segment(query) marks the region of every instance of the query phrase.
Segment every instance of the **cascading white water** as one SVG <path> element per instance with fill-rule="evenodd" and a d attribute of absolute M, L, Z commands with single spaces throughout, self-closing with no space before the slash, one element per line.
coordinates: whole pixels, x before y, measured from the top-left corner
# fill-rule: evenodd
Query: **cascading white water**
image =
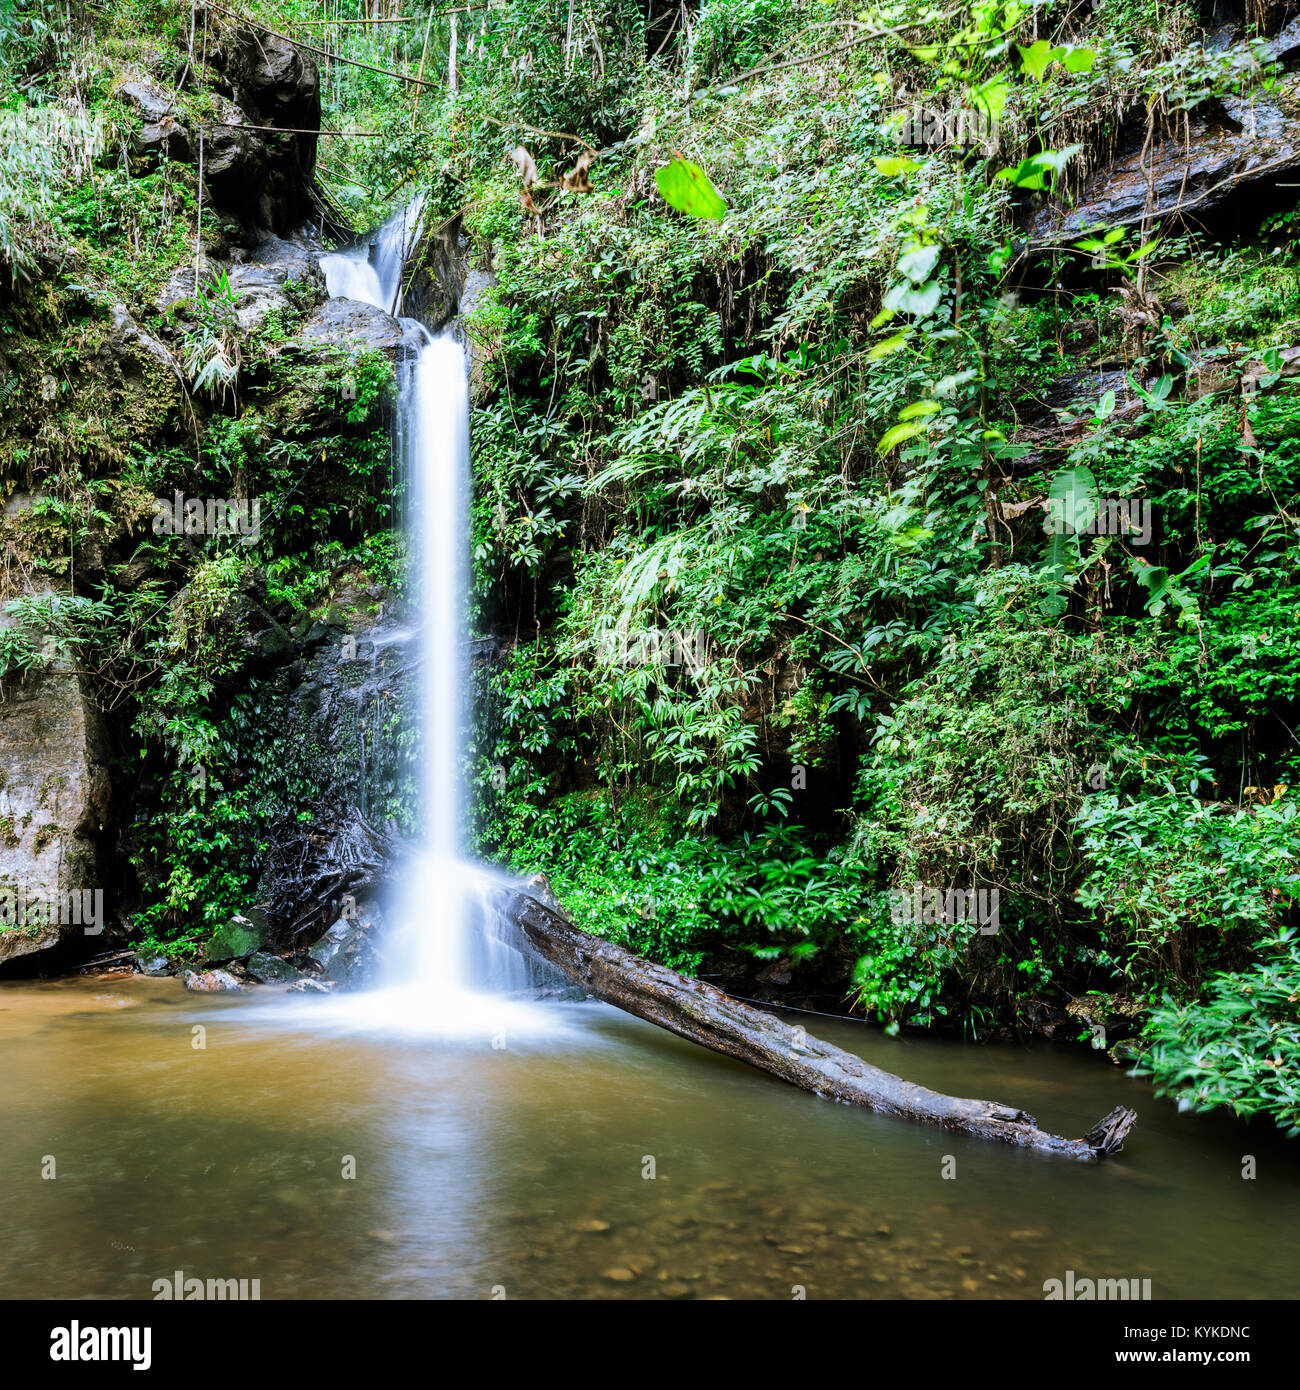
<path fill-rule="evenodd" d="M 463 346 L 454 335 L 433 336 L 417 324 L 420 343 L 415 359 L 402 365 L 399 442 L 407 484 L 407 534 L 414 560 L 413 602 L 419 622 L 418 715 L 419 794 L 423 824 L 422 849 L 398 886 L 392 909 L 394 923 L 387 946 L 388 988 L 349 1001 L 349 1012 L 368 1015 L 388 1026 L 443 1033 L 497 1035 L 508 1025 L 536 1032 L 538 1011 L 502 996 L 535 983 L 530 962 L 508 941 L 509 929 L 489 902 L 500 879 L 466 859 L 463 832 L 465 805 L 462 764 L 467 725 L 466 600 L 468 567 L 469 449 L 467 364 Z M 330 294 L 373 304 L 388 313 L 400 313 L 402 265 L 419 232 L 418 204 L 389 220 L 365 244 L 320 258 Z"/>

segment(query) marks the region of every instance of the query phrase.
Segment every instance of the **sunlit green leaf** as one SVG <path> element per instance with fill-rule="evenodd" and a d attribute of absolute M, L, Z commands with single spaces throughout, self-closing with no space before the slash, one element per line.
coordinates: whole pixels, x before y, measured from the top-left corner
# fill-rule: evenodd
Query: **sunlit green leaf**
<path fill-rule="evenodd" d="M 902 443 L 920 433 L 922 426 L 916 423 L 900 423 L 890 428 L 881 438 L 877 446 L 880 453 L 887 453 Z"/>
<path fill-rule="evenodd" d="M 1009 79 L 1003 74 L 996 74 L 971 93 L 972 104 L 994 124 L 1000 121 L 1010 90 Z"/>
<path fill-rule="evenodd" d="M 1028 47 L 1016 45 L 1025 71 L 1037 81 L 1041 81 L 1048 66 L 1056 59 L 1064 55 L 1065 50 L 1053 46 L 1046 40 L 1040 40 Z"/>
<path fill-rule="evenodd" d="M 867 360 L 878 360 L 902 348 L 910 335 L 908 332 L 902 332 L 892 336 L 873 346 L 867 353 Z"/>
<path fill-rule="evenodd" d="M 673 208 L 687 215 L 710 220 L 722 219 L 727 210 L 727 205 L 699 166 L 676 155 L 668 165 L 656 171 L 656 182 L 663 197 Z"/>
<path fill-rule="evenodd" d="M 918 160 L 903 156 L 877 156 L 874 161 L 878 173 L 886 177 L 893 177 L 907 174 L 918 168 L 920 164 Z"/>

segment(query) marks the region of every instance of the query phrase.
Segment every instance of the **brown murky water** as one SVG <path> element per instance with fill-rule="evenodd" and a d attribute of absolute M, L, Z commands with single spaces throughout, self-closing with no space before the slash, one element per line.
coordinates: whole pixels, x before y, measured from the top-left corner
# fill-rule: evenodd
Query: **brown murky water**
<path fill-rule="evenodd" d="M 1182 1114 L 1110 1065 L 1073 1049 L 993 1047 L 891 1040 L 863 1027 L 817 1019 L 813 1031 L 926 1085 L 1026 1106 L 1046 1127 L 1075 1135 L 1118 1102 L 1137 1105 L 1142 1117 L 1121 1161 L 1096 1167 L 1017 1151 L 826 1103 L 597 1004 L 558 1005 L 559 1031 L 494 1048 L 489 1041 L 405 1040 L 319 1027 L 314 998 L 195 997 L 173 981 L 136 979 L 0 984 L 0 1297 L 153 1297 L 153 1282 L 182 1270 L 187 1277 L 260 1279 L 261 1298 L 703 1298 L 1011 1298 L 1040 1298 L 1049 1277 L 1151 1278 L 1153 1297 L 1293 1297 L 1300 1218 L 1300 1149 L 1264 1126 Z M 1256 1155 L 1258 1178 L 1242 1180 L 1242 1155 Z"/>

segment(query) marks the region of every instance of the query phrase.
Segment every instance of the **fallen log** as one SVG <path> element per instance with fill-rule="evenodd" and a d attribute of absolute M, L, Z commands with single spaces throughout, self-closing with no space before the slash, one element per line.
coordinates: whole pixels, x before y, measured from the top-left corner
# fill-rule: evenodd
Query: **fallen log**
<path fill-rule="evenodd" d="M 511 891 L 503 907 L 531 949 L 563 975 L 593 995 L 692 1042 L 741 1061 L 820 1096 L 978 1136 L 1088 1161 L 1119 1152 L 1137 1116 L 1134 1110 L 1119 1106 L 1077 1140 L 1041 1131 L 1033 1117 L 1023 1110 L 989 1101 L 950 1097 L 901 1079 L 779 1020 L 774 1015 L 740 1002 L 711 985 L 653 963 L 618 946 L 585 933 L 534 897 Z"/>

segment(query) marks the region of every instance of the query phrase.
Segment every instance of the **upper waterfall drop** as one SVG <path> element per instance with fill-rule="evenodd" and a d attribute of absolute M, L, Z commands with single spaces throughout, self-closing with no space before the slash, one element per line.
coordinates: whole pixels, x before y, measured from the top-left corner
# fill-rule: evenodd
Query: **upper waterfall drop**
<path fill-rule="evenodd" d="M 422 199 L 417 199 L 391 217 L 376 230 L 344 250 L 321 255 L 320 262 L 330 297 L 347 298 L 370 304 L 396 317 L 401 308 L 401 285 L 403 268 L 420 235 L 423 224 Z"/>

